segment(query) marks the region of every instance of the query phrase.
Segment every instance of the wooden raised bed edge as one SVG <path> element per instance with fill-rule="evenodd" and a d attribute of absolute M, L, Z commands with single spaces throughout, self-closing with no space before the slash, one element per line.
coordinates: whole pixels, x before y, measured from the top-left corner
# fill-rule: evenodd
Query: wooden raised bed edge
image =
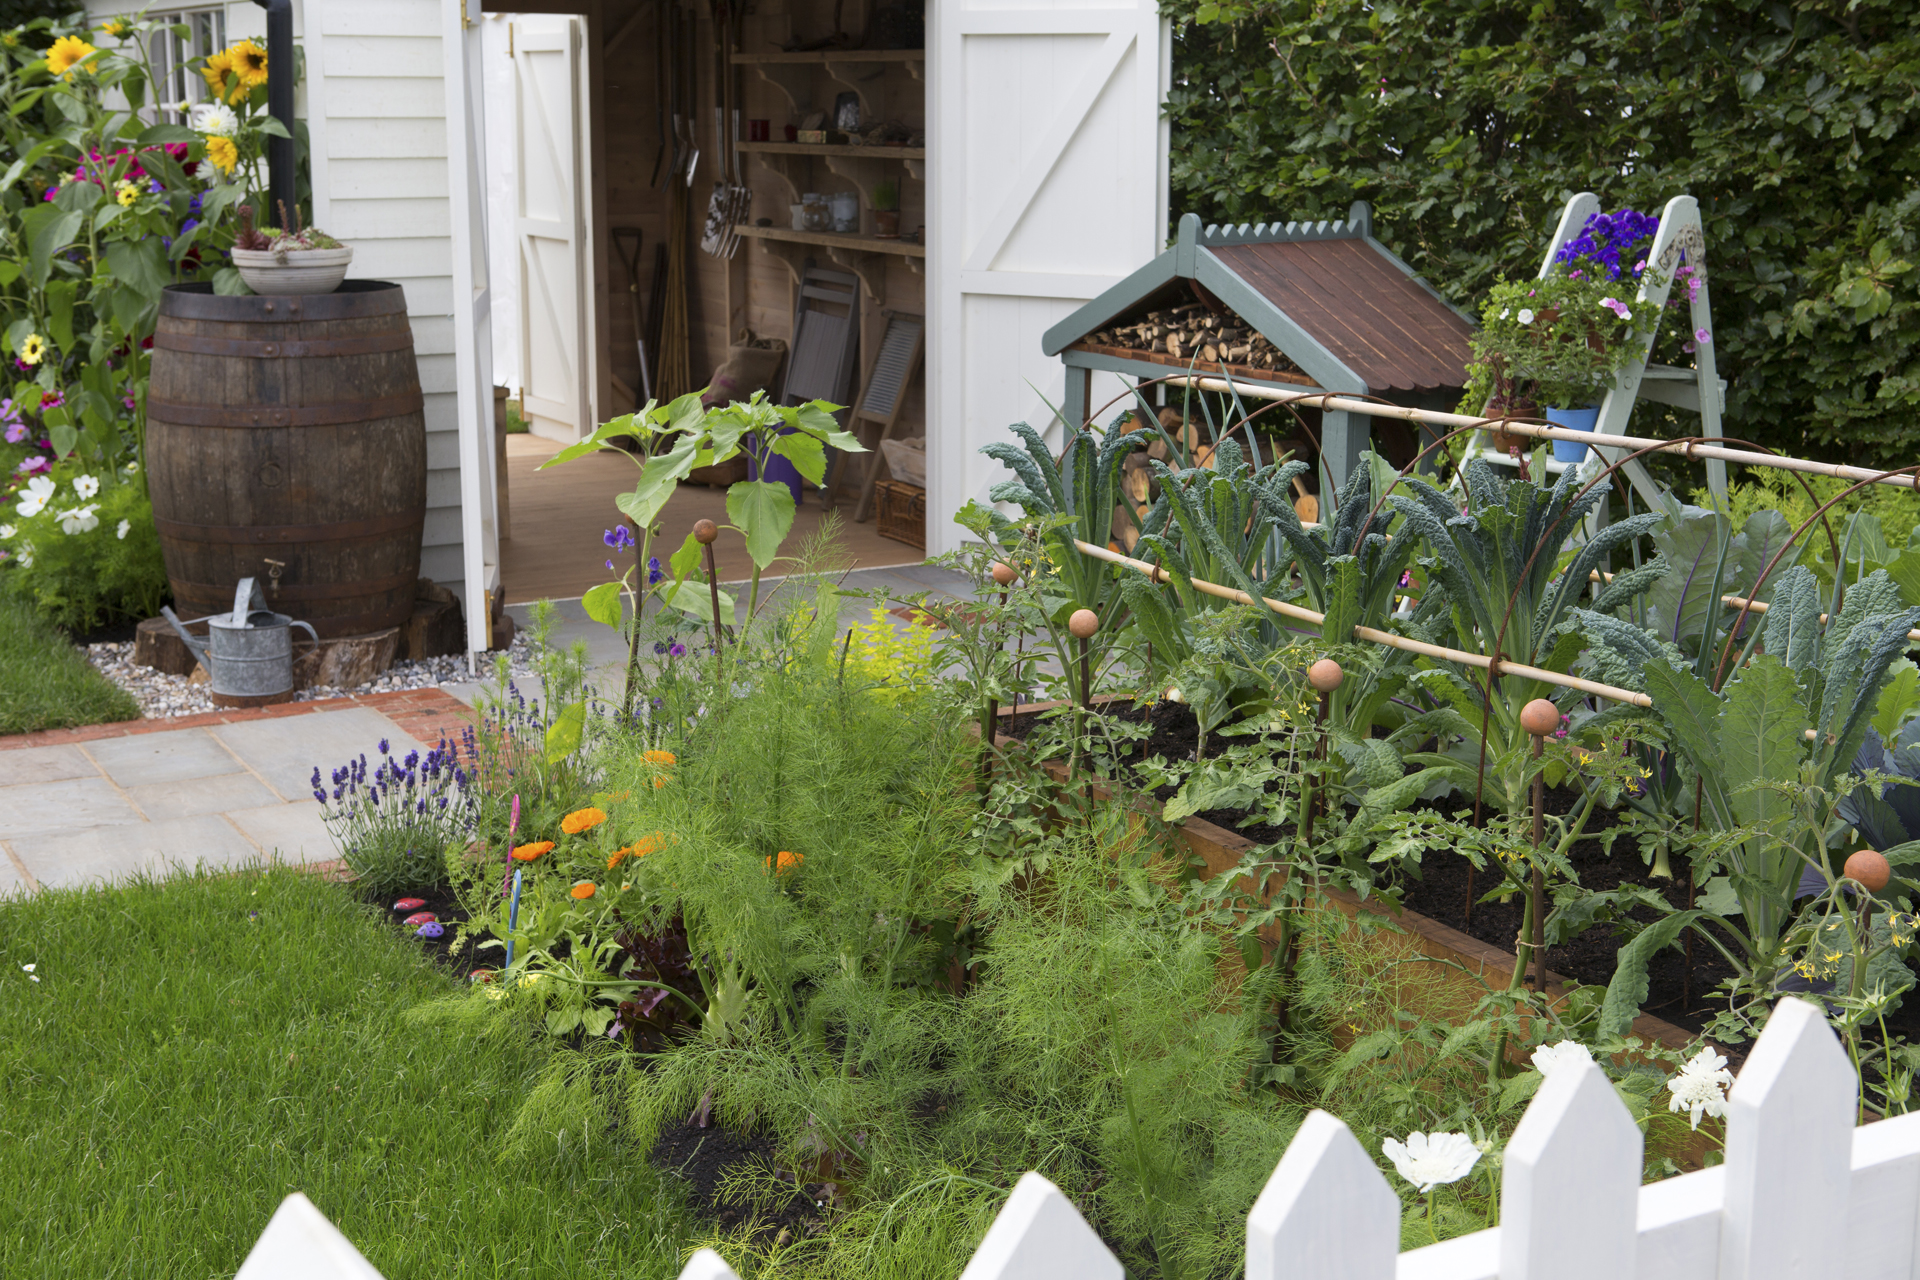
<path fill-rule="evenodd" d="M 1395 909 L 1380 900 L 1363 900 L 1351 892 L 1323 884 L 1317 888 L 1322 898 L 1351 918 L 1365 911 L 1389 920 L 1404 931 L 1419 952 L 1443 962 L 1438 968 L 1443 980 L 1476 1002 L 1486 994 L 1480 983 L 1495 991 L 1506 989 L 1518 959 L 1513 954 L 1410 910 Z M 1170 825 L 1215 876 L 1236 866 L 1255 841 L 1196 816 Z M 1630 1033 L 1649 1043 L 1682 1051 L 1701 1039 L 1681 1027 L 1644 1012 L 1630 1025 Z M 1150 798 L 1134 794 L 1122 800 L 1130 810 L 1157 818 L 1162 808 Z M 1547 996 L 1556 1001 L 1564 1000 L 1575 982 L 1550 970 Z M 1066 704 L 1056 701 L 999 708 L 1002 717 L 1052 709 Z M 1115 799 L 1119 795 L 1105 779 L 1091 782 L 1091 790 L 1102 798 Z M 1020 740 L 996 733 L 995 746 L 1004 752 L 1025 746 Z M 1048 772 L 1061 782 L 1067 781 L 1064 766 L 1049 761 Z M 1449 963 L 1465 972 L 1450 970 Z"/>

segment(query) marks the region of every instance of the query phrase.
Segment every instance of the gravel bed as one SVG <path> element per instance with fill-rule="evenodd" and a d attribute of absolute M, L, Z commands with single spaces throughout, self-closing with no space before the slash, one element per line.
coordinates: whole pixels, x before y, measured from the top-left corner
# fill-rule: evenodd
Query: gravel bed
<path fill-rule="evenodd" d="M 190 715 L 219 710 L 212 701 L 209 683 L 193 683 L 189 677 L 170 675 L 133 663 L 134 643 L 96 643 L 85 647 L 88 658 L 97 669 L 132 695 L 139 704 L 144 718 L 157 719 Z M 373 681 L 354 688 L 315 687 L 296 691 L 295 700 L 306 701 L 461 684 L 475 680 L 463 654 L 414 661 L 400 660 Z M 533 649 L 525 633 L 517 634 L 508 653 L 513 677 L 532 676 Z M 493 676 L 492 654 L 481 668 L 478 678 L 484 680 Z"/>

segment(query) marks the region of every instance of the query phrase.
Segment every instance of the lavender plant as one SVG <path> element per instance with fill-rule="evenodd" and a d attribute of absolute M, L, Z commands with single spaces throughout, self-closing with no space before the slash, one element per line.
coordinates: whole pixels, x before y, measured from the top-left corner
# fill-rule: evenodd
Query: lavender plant
<path fill-rule="evenodd" d="M 330 790 L 316 765 L 311 778 L 313 793 L 322 806 L 322 817 L 360 889 L 379 896 L 399 890 L 433 888 L 446 882 L 446 852 L 464 846 L 474 831 L 478 814 L 479 791 L 459 748 L 445 738 L 423 756 L 417 749 L 395 758 L 387 738 L 378 743 L 379 760 L 370 767 L 365 754 L 332 771 Z"/>

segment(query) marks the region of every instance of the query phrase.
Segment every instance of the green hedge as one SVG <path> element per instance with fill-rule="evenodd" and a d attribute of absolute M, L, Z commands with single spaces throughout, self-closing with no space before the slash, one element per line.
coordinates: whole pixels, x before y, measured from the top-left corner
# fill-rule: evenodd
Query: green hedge
<path fill-rule="evenodd" d="M 1566 196 L 1581 189 L 1653 213 L 1673 194 L 1692 193 L 1704 209 L 1718 367 L 1730 383 L 1726 432 L 1798 454 L 1909 465 L 1920 424 L 1920 277 L 1912 268 L 1920 226 L 1920 6 L 1893 0 L 1763 3 L 1758 0 L 1682 0 L 1678 3 L 1479 0 L 1162 0 L 1174 27 L 1172 210 L 1224 221 L 1340 216 L 1355 198 L 1373 203 L 1376 233 L 1456 303 L 1471 304 L 1501 274 L 1531 274 Z"/>

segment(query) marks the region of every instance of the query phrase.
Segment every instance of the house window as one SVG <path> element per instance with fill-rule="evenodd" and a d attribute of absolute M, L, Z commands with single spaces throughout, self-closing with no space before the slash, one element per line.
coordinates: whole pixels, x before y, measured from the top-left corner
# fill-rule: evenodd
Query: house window
<path fill-rule="evenodd" d="M 157 32 L 151 37 L 150 56 L 155 80 L 154 97 L 161 103 L 197 103 L 210 97 L 204 78 L 189 62 L 227 47 L 225 8 L 170 12 L 152 15 L 156 20 L 185 28 L 186 35 L 174 30 Z M 159 116 L 168 123 L 187 124 L 185 112 L 161 109 Z"/>

